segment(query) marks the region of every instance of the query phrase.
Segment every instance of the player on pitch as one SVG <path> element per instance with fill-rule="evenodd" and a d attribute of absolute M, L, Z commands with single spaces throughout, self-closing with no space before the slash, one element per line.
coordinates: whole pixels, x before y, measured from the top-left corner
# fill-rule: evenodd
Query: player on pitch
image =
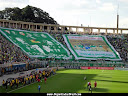
<path fill-rule="evenodd" d="M 95 89 L 97 86 L 97 82 L 95 80 L 94 87 Z"/>
<path fill-rule="evenodd" d="M 45 76 L 44 80 L 46 85 L 47 78 Z"/>
<path fill-rule="evenodd" d="M 88 82 L 87 87 L 87 89 L 90 85 L 91 87 L 91 82 Z"/>
<path fill-rule="evenodd" d="M 38 88 L 40 94 L 40 92 L 41 87 L 39 83 Z"/>
<path fill-rule="evenodd" d="M 90 90 L 92 94 L 92 90 L 91 85 L 89 85 L 89 89 L 88 94 Z"/>

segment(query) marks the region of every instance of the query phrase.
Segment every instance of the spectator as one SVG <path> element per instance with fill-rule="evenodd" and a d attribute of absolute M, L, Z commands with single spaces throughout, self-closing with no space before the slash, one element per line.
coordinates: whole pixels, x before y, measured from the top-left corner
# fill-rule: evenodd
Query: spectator
<path fill-rule="evenodd" d="M 8 81 L 6 81 L 5 85 L 6 87 L 6 91 L 8 87 Z"/>
<path fill-rule="evenodd" d="M 5 81 L 3 80 L 2 85 L 4 88 L 5 82 Z"/>

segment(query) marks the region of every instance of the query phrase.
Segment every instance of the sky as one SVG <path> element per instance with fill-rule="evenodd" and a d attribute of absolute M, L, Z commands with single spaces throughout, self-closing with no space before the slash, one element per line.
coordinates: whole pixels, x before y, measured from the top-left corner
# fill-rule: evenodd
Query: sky
<path fill-rule="evenodd" d="M 119 15 L 119 28 L 128 28 L 128 0 L 0 0 L 0 10 L 2 10 L 6 8 L 7 7 L 17 7 L 22 8 L 28 5 L 40 8 L 45 11 L 48 12 L 51 17 L 52 17 L 61 25 L 81 26 L 81 23 L 83 26 L 100 27 L 116 27 L 117 21 L 117 11 Z M 118 6 L 119 4 L 119 8 Z"/>

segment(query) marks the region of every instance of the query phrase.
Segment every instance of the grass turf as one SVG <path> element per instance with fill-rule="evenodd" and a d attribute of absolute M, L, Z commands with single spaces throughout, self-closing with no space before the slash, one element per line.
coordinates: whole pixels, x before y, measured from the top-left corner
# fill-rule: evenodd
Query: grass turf
<path fill-rule="evenodd" d="M 86 89 L 87 85 L 87 82 L 90 81 L 92 85 L 92 93 L 128 93 L 128 71 L 112 70 L 81 70 L 74 69 L 70 69 L 66 70 L 61 70 L 57 71 L 57 74 L 47 79 L 47 83 L 45 85 L 44 80 L 42 82 L 38 83 L 38 82 L 29 85 L 22 88 L 17 89 L 13 91 L 7 90 L 11 92 L 9 93 L 38 93 L 38 87 L 39 83 L 41 86 L 41 88 L 40 92 L 43 93 L 88 93 L 88 89 Z M 94 85 L 95 79 L 97 82 L 97 87 L 98 88 L 94 89 Z M 0 92 L 6 92 L 5 89 L 1 88 L 0 89 L 1 90 Z M 84 80 L 85 75 L 87 78 L 87 80 Z"/>

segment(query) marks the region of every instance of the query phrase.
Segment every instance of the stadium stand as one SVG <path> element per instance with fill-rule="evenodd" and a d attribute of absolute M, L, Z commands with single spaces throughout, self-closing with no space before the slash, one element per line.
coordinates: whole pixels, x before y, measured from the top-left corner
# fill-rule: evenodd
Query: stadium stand
<path fill-rule="evenodd" d="M 51 58 L 41 59 L 34 59 L 30 58 L 24 54 L 25 53 L 21 51 L 21 49 L 16 46 L 0 34 L 0 64 L 4 64 L 16 62 L 24 63 L 29 61 L 30 65 L 28 69 L 38 68 L 42 67 L 46 67 L 49 63 L 50 64 L 53 66 L 63 66 L 67 65 L 78 66 L 105 66 L 110 67 L 115 66 L 116 63 L 118 68 L 118 66 L 122 66 L 122 63 L 118 62 L 111 62 L 113 63 L 103 60 L 92 61 L 80 60 L 55 60 L 55 58 Z M 106 35 L 107 39 L 120 55 L 123 61 L 124 62 L 128 61 L 128 37 L 126 37 L 123 35 L 112 35 L 108 33 L 107 34 L 109 35 L 107 35 L 104 33 L 85 33 L 75 32 L 68 30 L 70 31 L 63 31 L 59 30 L 56 32 L 55 32 L 51 30 L 50 31 L 46 30 L 41 30 L 41 31 L 49 33 L 51 36 L 55 38 L 55 39 L 66 47 L 67 47 L 67 44 L 66 44 L 62 35 L 65 34 L 73 34 L 90 35 Z M 30 31 L 32 29 L 26 29 L 25 25 L 19 28 L 22 29 Z M 2 23 L 2 27 L 4 27 L 4 23 Z M 70 53 L 72 52 L 67 48 Z M 37 31 L 37 29 L 34 30 Z M 3 70 L 4 69 L 0 70 L 3 71 Z M 83 63 L 84 62 L 86 63 Z M 123 64 L 124 66 L 124 63 Z"/>
<path fill-rule="evenodd" d="M 0 34 L 0 46 L 1 46 L 0 50 L 1 56 L 0 60 L 0 64 L 8 63 L 19 62 L 27 62 L 25 61 L 29 59 L 28 58 L 18 47 L 13 44 Z"/>
<path fill-rule="evenodd" d="M 1 47 L 0 48 L 1 56 L 2 58 L 0 59 L 0 63 L 3 64 L 6 62 L 6 63 L 9 62 L 24 62 L 28 60 L 28 57 L 16 46 L 6 39 L 0 34 L 1 40 L 0 38 L 0 43 Z M 110 42 L 119 53 L 120 54 L 122 59 L 125 61 L 127 61 L 127 55 L 128 49 L 127 51 L 128 47 L 127 49 L 128 45 L 127 47 L 128 41 L 128 39 L 122 39 L 115 36 L 109 35 L 107 35 L 107 38 L 109 42 Z M 66 46 L 66 42 L 65 44 L 63 37 L 62 36 L 63 34 L 59 32 L 58 33 L 54 33 L 54 34 L 51 32 L 47 32 L 49 33 L 58 41 L 64 45 Z M 73 33 L 66 33 L 69 34 L 75 34 Z M 87 34 L 90 35 L 92 34 Z"/>
<path fill-rule="evenodd" d="M 107 38 L 108 40 L 113 46 L 120 55 L 123 61 L 127 61 L 128 59 L 127 57 L 128 53 L 128 38 L 123 38 L 122 36 L 122 38 L 117 35 L 107 35 Z"/>
<path fill-rule="evenodd" d="M 0 61 L 1 65 L 2 64 L 17 62 L 25 62 L 30 60 L 21 50 L 20 48 L 19 48 L 9 41 L 4 37 L 0 34 L 0 46 L 1 44 L 0 49 L 1 54 L 0 56 L 2 57 Z M 66 66 L 64 65 L 71 66 L 104 66 L 110 67 L 115 65 L 113 64 L 114 65 L 108 63 L 107 61 L 105 66 L 105 62 L 104 60 L 97 61 L 93 62 L 95 61 L 86 61 L 87 63 L 85 64 L 81 61 L 79 62 L 75 60 L 71 61 L 56 60 L 56 63 L 55 61 L 54 63 L 55 59 L 53 58 L 47 58 L 45 59 L 40 60 L 36 59 L 31 60 L 33 59 L 31 59 L 29 68 L 27 69 L 39 68 L 48 66 L 46 65 L 52 63 L 53 65 L 51 66 Z M 108 40 L 114 47 L 119 53 L 120 54 L 122 59 L 125 61 L 127 61 L 127 52 L 128 52 L 127 48 L 128 40 L 127 38 L 123 39 L 116 37 L 118 36 L 112 35 L 107 35 L 107 38 Z M 54 37 L 54 38 L 65 46 L 67 47 L 66 43 L 65 42 L 63 37 L 61 36 L 64 35 L 60 32 L 56 33 L 48 32 L 50 35 Z M 4 68 L 0 71 L 6 71 L 6 68 Z M 65 33 L 68 34 L 75 34 L 73 33 Z M 88 34 L 86 35 L 90 35 L 92 34 Z M 52 60 L 53 62 L 51 62 Z M 121 66 L 120 64 L 119 66 Z M 118 43 L 119 42 L 121 43 Z"/>

